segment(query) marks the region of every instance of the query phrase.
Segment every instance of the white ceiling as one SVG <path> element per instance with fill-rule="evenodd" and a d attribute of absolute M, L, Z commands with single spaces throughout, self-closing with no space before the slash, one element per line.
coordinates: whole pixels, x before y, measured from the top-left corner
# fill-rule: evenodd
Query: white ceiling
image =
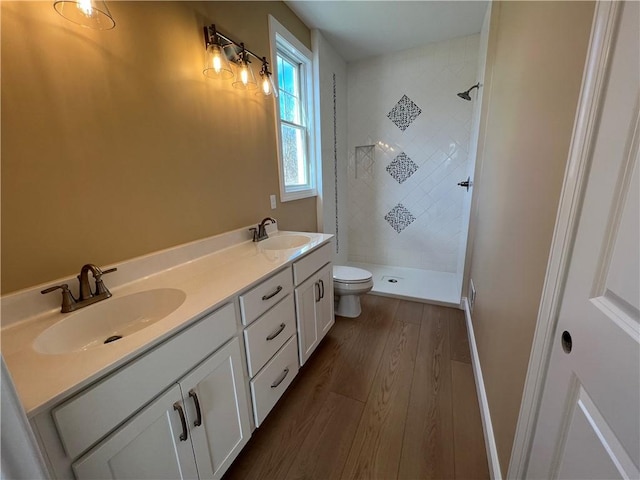
<path fill-rule="evenodd" d="M 309 28 L 317 28 L 347 62 L 359 60 L 373 56 L 400 51 L 429 43 L 472 34 L 480 32 L 488 1 L 363 1 L 285 0 L 287 4 Z"/>

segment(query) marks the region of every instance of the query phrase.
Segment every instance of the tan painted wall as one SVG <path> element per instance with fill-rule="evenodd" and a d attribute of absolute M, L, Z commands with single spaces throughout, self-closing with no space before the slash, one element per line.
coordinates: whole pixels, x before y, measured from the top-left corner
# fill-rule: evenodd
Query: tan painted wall
<path fill-rule="evenodd" d="M 480 135 L 480 141 L 475 183 L 476 197 L 472 211 L 472 251 L 471 274 L 477 293 L 473 322 L 502 471 L 506 475 L 529 357 L 577 104 L 594 8 L 593 2 L 496 2 L 493 6 Z"/>
<path fill-rule="evenodd" d="M 233 89 L 229 82 L 210 81 L 201 74 L 204 51 L 202 27 L 211 23 L 258 54 L 269 56 L 268 13 L 272 14 L 305 44 L 310 47 L 310 30 L 281 2 L 109 2 L 117 24 L 114 30 L 101 32 L 79 27 L 57 15 L 49 2 L 2 2 L 1 13 L 2 293 L 76 273 L 83 263 L 108 264 L 255 223 L 269 214 L 277 217 L 281 229 L 312 231 L 316 226 L 315 198 L 279 204 L 277 211 L 270 210 L 269 195 L 279 193 L 273 101 Z"/>

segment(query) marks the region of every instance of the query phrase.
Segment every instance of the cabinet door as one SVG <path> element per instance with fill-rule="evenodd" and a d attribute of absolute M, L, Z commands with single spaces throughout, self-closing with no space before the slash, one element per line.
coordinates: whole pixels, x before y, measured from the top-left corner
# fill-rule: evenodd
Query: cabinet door
<path fill-rule="evenodd" d="M 177 407 L 184 409 L 178 384 L 173 387 L 96 447 L 72 465 L 77 479 L 191 479 L 198 478 L 195 461 L 190 439 L 185 436 L 183 440 L 179 439 L 184 430 Z"/>
<path fill-rule="evenodd" d="M 317 280 L 321 286 L 321 298 L 316 310 L 318 318 L 317 319 L 317 324 L 319 331 L 318 336 L 320 341 L 335 323 L 334 308 L 333 285 L 332 264 L 328 264 L 317 273 Z"/>
<path fill-rule="evenodd" d="M 316 323 L 318 304 L 320 300 L 321 292 L 319 283 L 316 275 L 313 275 L 299 286 L 295 290 L 296 316 L 298 331 L 299 353 L 300 363 L 301 367 L 315 349 L 319 341 L 318 332 L 319 332 Z"/>
<path fill-rule="evenodd" d="M 199 473 L 201 478 L 220 478 L 249 439 L 250 433 L 249 407 L 241 362 L 242 360 L 238 337 L 234 339 L 191 372 L 179 382 L 183 397 L 189 425 L 190 433 Z"/>

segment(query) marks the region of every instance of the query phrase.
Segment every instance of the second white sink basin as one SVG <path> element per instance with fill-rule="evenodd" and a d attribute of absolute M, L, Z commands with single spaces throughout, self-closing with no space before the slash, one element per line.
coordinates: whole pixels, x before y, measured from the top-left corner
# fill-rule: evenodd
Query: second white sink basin
<path fill-rule="evenodd" d="M 145 328 L 164 318 L 177 309 L 187 299 L 184 291 L 172 288 L 160 288 L 132 294 L 121 297 L 113 297 L 89 306 L 75 312 L 43 331 L 33 342 L 33 347 L 37 352 L 45 354 L 62 354 L 82 351 L 101 346 L 132 334 Z"/>
<path fill-rule="evenodd" d="M 272 237 L 259 242 L 258 245 L 262 250 L 284 250 L 298 248 L 308 244 L 311 240 L 311 238 L 307 236 L 298 234 L 285 234 Z"/>

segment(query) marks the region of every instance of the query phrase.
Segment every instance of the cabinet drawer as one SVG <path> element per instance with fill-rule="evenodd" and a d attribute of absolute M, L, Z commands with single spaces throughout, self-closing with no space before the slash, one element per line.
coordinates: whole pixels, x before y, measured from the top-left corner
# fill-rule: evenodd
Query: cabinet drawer
<path fill-rule="evenodd" d="M 254 415 L 256 427 L 259 427 L 278 400 L 282 395 L 297 374 L 298 370 L 297 345 L 297 336 L 293 335 L 277 354 L 266 365 L 251 382 L 251 392 L 254 409 Z"/>
<path fill-rule="evenodd" d="M 227 304 L 152 350 L 51 411 L 61 439 L 69 458 L 73 459 L 112 430 L 203 359 L 235 335 L 237 329 L 234 304 Z"/>
<path fill-rule="evenodd" d="M 295 314 L 295 310 L 292 295 L 288 295 L 285 299 L 261 317 L 244 331 L 244 336 L 247 354 L 247 360 L 250 377 L 253 377 L 262 367 L 296 331 Z"/>
<path fill-rule="evenodd" d="M 295 286 L 300 284 L 326 264 L 332 261 L 334 249 L 333 246 L 333 242 L 330 242 L 322 246 L 308 255 L 293 264 L 293 274 Z"/>
<path fill-rule="evenodd" d="M 267 279 L 255 287 L 239 297 L 243 324 L 248 325 L 290 293 L 293 287 L 290 268 L 286 268 L 273 276 Z"/>

